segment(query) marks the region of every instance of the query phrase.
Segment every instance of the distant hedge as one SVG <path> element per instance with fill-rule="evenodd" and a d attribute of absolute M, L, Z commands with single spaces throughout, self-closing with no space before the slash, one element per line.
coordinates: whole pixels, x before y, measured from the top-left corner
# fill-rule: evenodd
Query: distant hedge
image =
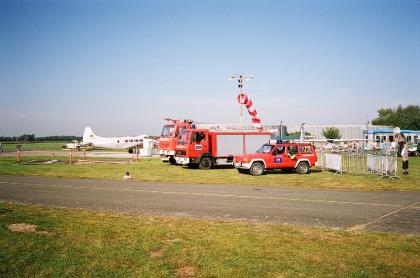
<path fill-rule="evenodd" d="M 0 136 L 0 142 L 24 142 L 26 143 L 31 142 L 35 143 L 36 142 L 55 142 L 70 141 L 74 140 L 81 141 L 83 137 L 77 136 L 69 136 L 65 135 L 61 136 L 52 136 L 40 137 L 36 137 L 35 134 L 24 134 L 20 136 L 11 136 L 13 137 L 7 136 Z"/>

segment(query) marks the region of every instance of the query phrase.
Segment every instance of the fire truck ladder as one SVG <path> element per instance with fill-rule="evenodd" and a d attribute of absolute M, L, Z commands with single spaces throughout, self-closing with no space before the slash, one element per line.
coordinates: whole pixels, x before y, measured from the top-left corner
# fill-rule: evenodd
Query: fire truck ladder
<path fill-rule="evenodd" d="M 277 131 L 281 128 L 280 125 L 268 125 L 262 126 L 262 130 L 255 127 L 255 125 L 251 124 L 220 124 L 200 123 L 196 123 L 196 128 L 204 128 L 215 131 L 259 131 L 270 132 Z"/>

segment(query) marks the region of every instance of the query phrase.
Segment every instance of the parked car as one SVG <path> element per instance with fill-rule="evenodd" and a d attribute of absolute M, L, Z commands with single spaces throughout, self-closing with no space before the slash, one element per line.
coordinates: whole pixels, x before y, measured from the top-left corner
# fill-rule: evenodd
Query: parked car
<path fill-rule="evenodd" d="M 306 143 L 285 143 L 277 141 L 274 143 L 265 144 L 255 153 L 234 156 L 234 165 L 240 173 L 250 173 L 251 175 L 258 176 L 264 174 L 265 170 L 281 169 L 285 172 L 289 172 L 293 170 L 300 174 L 308 174 L 310 171 L 310 167 L 315 166 L 317 159 L 315 148 L 312 144 Z"/>
<path fill-rule="evenodd" d="M 420 142 L 416 143 L 408 144 L 408 151 L 410 156 L 419 156 L 420 154 Z"/>

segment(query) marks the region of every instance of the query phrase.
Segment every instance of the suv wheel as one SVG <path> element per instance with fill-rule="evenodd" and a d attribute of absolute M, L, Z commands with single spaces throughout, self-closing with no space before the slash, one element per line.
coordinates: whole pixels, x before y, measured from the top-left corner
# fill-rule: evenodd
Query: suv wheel
<path fill-rule="evenodd" d="M 213 164 L 212 159 L 209 157 L 204 157 L 200 160 L 199 164 L 199 168 L 203 170 L 207 170 L 212 168 Z"/>
<path fill-rule="evenodd" d="M 309 164 L 306 162 L 300 162 L 297 167 L 296 170 L 297 173 L 302 174 L 308 174 L 310 170 Z"/>
<path fill-rule="evenodd" d="M 172 155 L 169 159 L 169 163 L 172 165 L 176 165 L 177 163 L 176 164 L 176 160 Z"/>
<path fill-rule="evenodd" d="M 264 172 L 264 165 L 262 163 L 258 162 L 254 162 L 251 167 L 250 169 L 250 173 L 254 176 L 259 176 L 263 174 Z"/>

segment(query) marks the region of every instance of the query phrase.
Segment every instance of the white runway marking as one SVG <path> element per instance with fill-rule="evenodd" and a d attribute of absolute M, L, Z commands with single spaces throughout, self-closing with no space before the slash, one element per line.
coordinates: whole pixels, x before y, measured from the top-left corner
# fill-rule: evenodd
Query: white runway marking
<path fill-rule="evenodd" d="M 409 205 L 390 212 L 375 219 L 364 224 L 356 225 L 347 229 L 350 231 L 356 231 L 365 229 L 367 226 L 380 223 L 383 219 L 407 209 L 411 208 L 415 208 L 416 206 L 420 204 L 420 202 L 417 202 Z"/>

